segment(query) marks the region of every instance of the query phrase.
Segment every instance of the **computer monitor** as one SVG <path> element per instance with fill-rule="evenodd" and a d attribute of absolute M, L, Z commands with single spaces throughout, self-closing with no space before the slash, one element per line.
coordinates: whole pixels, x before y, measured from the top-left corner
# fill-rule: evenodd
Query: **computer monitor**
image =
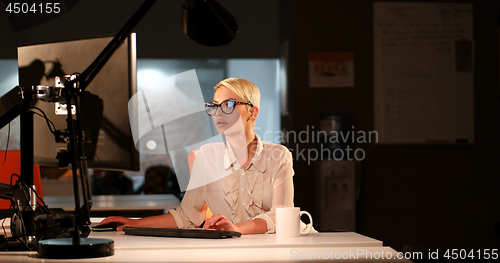
<path fill-rule="evenodd" d="M 113 170 L 139 170 L 139 154 L 134 145 L 128 115 L 128 100 L 137 92 L 135 34 L 131 34 L 114 54 L 89 85 L 81 96 L 81 122 L 83 134 L 85 154 L 89 168 L 95 168 Z M 111 40 L 113 36 L 99 37 L 18 47 L 19 86 L 27 87 L 35 85 L 57 86 L 56 77 L 81 73 L 91 64 Z M 35 116 L 33 121 L 34 147 L 34 163 L 46 166 L 58 166 L 59 161 L 56 157 L 58 152 L 67 149 L 67 142 L 56 142 L 54 135 L 48 127 L 45 118 Z M 65 106 L 57 103 L 51 103 L 39 100 L 35 106 L 43 110 L 57 130 L 64 130 L 67 126 Z"/>

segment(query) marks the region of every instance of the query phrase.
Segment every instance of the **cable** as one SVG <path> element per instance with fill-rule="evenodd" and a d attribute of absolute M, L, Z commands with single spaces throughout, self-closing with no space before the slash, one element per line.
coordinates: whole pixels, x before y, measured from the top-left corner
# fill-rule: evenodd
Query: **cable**
<path fill-rule="evenodd" d="M 15 183 L 23 184 L 19 186 L 21 186 L 32 191 L 36 196 L 37 198 L 37 204 L 39 201 L 43 204 L 42 205 L 38 207 L 43 208 L 47 211 L 46 212 L 53 216 L 52 212 L 50 210 L 46 204 L 33 187 L 26 184 L 22 178 L 17 174 L 12 174 L 11 177 L 11 186 L 12 184 L 12 177 L 16 176 L 18 179 L 19 180 Z M 25 200 L 29 200 L 30 199 L 29 196 L 26 196 L 26 191 L 22 191 L 25 193 L 25 198 L 28 198 Z"/>
<path fill-rule="evenodd" d="M 5 238 L 7 235 L 7 231 L 6 233 L 5 224 L 4 226 L 6 219 L 7 221 L 7 217 L 6 217 L 4 218 L 3 218 L 1 226 L 2 226 L 2 228 L 4 236 Z M 12 206 L 10 206 L 9 209 L 10 210 Z"/>
<path fill-rule="evenodd" d="M 25 189 L 23 191 L 25 200 L 30 200 L 29 191 L 30 190 L 26 191 L 26 189 L 29 189 L 34 192 L 38 199 L 39 199 L 43 202 L 43 201 L 36 191 L 31 187 L 27 185 L 21 177 L 17 174 L 12 174 L 11 177 L 11 186 L 12 184 L 12 179 L 15 175 L 18 179 L 15 184 L 19 186 L 19 187 L 23 187 Z M 44 202 L 44 205 L 40 207 L 42 207 L 50 214 L 52 215 L 51 211 L 48 208 Z M 30 204 L 28 202 L 28 205 L 26 205 L 33 214 L 35 214 L 35 212 Z M 38 223 L 39 222 L 34 221 L 34 222 L 38 228 L 42 228 L 41 227 Z M 22 224 L 25 229 L 27 229 L 23 221 Z M 17 200 L 15 196 L 15 191 L 14 194 L 14 199 Z M 19 212 L 24 212 L 25 210 L 21 211 Z M 21 216 L 21 220 L 22 222 L 22 217 Z M 19 206 L 18 209 L 16 210 L 19 210 Z"/>
<path fill-rule="evenodd" d="M 10 200 L 11 204 L 9 210 L 13 210 L 13 214 L 11 222 L 11 237 L 6 239 L 8 241 L 16 241 L 30 251 L 34 248 L 27 241 L 26 237 L 34 236 L 37 241 L 48 233 L 52 233 L 56 236 L 66 233 L 67 229 L 61 229 L 57 226 L 48 227 L 43 227 L 35 219 L 33 222 L 34 229 L 28 235 L 27 230 L 26 223 L 23 217 L 24 212 L 31 213 L 36 216 L 34 209 L 29 203 L 24 206 L 22 210 L 15 200 L 19 200 L 16 196 L 16 191 L 13 191 L 13 200 Z M 44 206 L 38 206 L 42 209 L 44 209 L 52 216 L 54 216 L 47 206 L 38 194 L 32 187 L 27 185 L 21 177 L 17 174 L 12 174 L 10 178 L 10 185 L 20 187 L 24 196 L 25 200 L 31 200 L 28 188 L 36 195 L 38 200 L 37 203 L 41 202 Z M 4 234 L 6 234 L 5 225 L 4 227 L 5 219 L 1 224 Z M 14 177 L 19 179 L 13 184 Z"/>
<path fill-rule="evenodd" d="M 43 110 L 37 107 L 33 107 L 30 109 L 35 109 L 39 111 L 41 113 L 38 113 L 33 111 L 35 114 L 45 119 L 48 127 L 51 133 L 55 135 L 55 132 L 56 128 L 54 124 L 47 116 Z"/>
<path fill-rule="evenodd" d="M 21 211 L 19 210 L 19 206 L 15 206 L 15 200 L 17 200 L 15 196 L 15 191 L 13 191 L 13 196 L 14 198 L 15 199 L 11 201 L 11 206 L 14 213 L 11 220 L 11 232 L 12 238 L 19 242 L 24 246 L 30 251 L 31 251 L 31 249 L 28 245 L 21 237 L 25 237 L 27 236 L 26 232 L 26 228 L 23 220 Z M 21 232 L 22 232 L 21 236 L 17 236 L 15 232 L 13 232 L 14 228 L 13 229 L 13 224 L 15 224 L 14 220 L 14 214 L 18 218 L 20 222 Z M 10 180 L 10 185 L 12 185 L 12 180 L 14 176 L 14 174 L 12 174 Z"/>
<path fill-rule="evenodd" d="M 5 228 L 5 224 L 4 226 L 6 219 L 7 221 L 7 217 L 2 220 L 2 224 L 1 225 L 3 230 L 4 236 L 5 237 L 7 237 L 7 232 Z M 13 210 L 14 208 L 14 201 L 12 200 L 10 200 L 10 204 L 11 203 L 8 209 L 9 210 Z M 11 224 L 12 226 L 12 221 Z"/>
<path fill-rule="evenodd" d="M 4 159 L 2 165 L 4 165 L 6 161 L 7 155 L 8 145 L 9 147 L 10 136 L 11 128 L 10 123 L 9 121 L 8 127 L 8 131 L 7 140 L 6 147 L 4 155 Z"/>

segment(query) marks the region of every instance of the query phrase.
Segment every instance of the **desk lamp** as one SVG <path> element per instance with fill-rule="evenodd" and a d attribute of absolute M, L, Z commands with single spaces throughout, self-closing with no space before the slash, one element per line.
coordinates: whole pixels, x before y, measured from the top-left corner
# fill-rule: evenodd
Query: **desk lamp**
<path fill-rule="evenodd" d="M 71 238 L 65 238 L 45 239 L 38 242 L 38 252 L 42 257 L 51 258 L 88 258 L 109 256 L 114 254 L 114 241 L 109 239 L 87 238 L 80 237 L 80 231 L 90 224 L 91 197 L 86 159 L 83 149 L 83 139 L 76 134 L 81 134 L 80 119 L 80 96 L 110 58 L 132 32 L 135 27 L 142 19 L 157 0 L 146 0 L 92 63 L 78 76 L 61 80 L 65 88 L 57 88 L 44 86 L 28 87 L 16 87 L 0 98 L 0 105 L 6 105 L 0 108 L 0 129 L 18 116 L 33 113 L 27 111 L 39 99 L 51 102 L 55 96 L 66 98 L 67 105 L 74 105 L 76 109 L 75 113 L 76 123 L 68 122 L 70 163 L 72 167 L 75 202 L 75 220 Z M 182 25 L 184 32 L 189 38 L 200 44 L 211 46 L 219 46 L 229 43 L 237 35 L 237 24 L 233 16 L 214 0 L 184 0 Z M 33 128 L 32 123 L 21 121 L 22 130 L 31 130 L 31 141 L 21 146 L 21 156 L 23 161 L 27 159 L 22 165 L 22 172 L 27 173 L 23 177 L 33 176 L 28 167 L 33 165 Z M 78 179 L 77 174 L 80 174 L 82 192 L 84 204 L 80 206 Z M 67 110 L 67 120 L 73 119 L 72 110 Z"/>

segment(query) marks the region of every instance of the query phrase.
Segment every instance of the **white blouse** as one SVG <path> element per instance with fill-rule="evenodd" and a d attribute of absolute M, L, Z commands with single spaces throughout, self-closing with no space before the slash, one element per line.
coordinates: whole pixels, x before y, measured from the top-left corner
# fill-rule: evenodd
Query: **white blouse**
<path fill-rule="evenodd" d="M 285 146 L 261 141 L 257 135 L 257 147 L 255 155 L 245 170 L 240 167 L 229 144 L 224 142 L 203 145 L 199 150 L 194 161 L 190 183 L 179 208 L 169 211 L 173 216 L 178 228 L 185 228 L 200 227 L 204 220 L 205 211 L 200 211 L 206 202 L 213 214 L 222 214 L 236 224 L 256 218 L 264 219 L 267 223 L 267 233 L 275 233 L 275 208 L 280 207 L 293 207 L 293 176 L 292 155 Z"/>

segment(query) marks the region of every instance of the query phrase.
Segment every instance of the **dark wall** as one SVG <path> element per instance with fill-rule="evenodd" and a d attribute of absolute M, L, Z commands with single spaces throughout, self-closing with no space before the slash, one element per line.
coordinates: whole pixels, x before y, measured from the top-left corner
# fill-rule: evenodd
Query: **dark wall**
<path fill-rule="evenodd" d="M 153 7 L 136 28 L 138 53 L 139 58 L 276 58 L 278 54 L 278 0 L 234 1 L 222 0 L 218 2 L 234 15 L 238 22 L 239 30 L 238 37 L 228 45 L 221 47 L 210 47 L 202 46 L 190 40 L 183 34 L 181 24 L 182 0 L 157 1 Z M 0 5 L 2 12 L 0 12 L 0 58 L 17 58 L 16 48 L 19 46 L 97 36 L 117 33 L 124 24 L 134 13 L 143 1 L 108 0 L 104 1 L 90 0 L 81 0 L 73 9 L 58 18 L 30 29 L 13 33 L 2 1 Z"/>
<path fill-rule="evenodd" d="M 423 246 L 430 249 L 443 248 L 500 248 L 500 237 L 497 229 L 500 222 L 500 157 L 499 23 L 500 1 L 445 1 L 440 2 L 456 2 L 473 3 L 473 14 L 475 49 L 474 92 L 475 144 L 464 146 L 411 145 L 389 146 L 366 144 L 353 145 L 365 149 L 366 157 L 362 162 L 362 180 L 360 197 L 357 202 L 357 232 L 376 238 L 401 251 L 405 245 Z M 289 74 L 290 102 L 293 106 L 289 116 L 283 116 L 283 123 L 286 128 L 297 132 L 318 124 L 320 115 L 341 113 L 349 115 L 356 130 L 374 131 L 373 9 L 371 0 L 318 0 L 312 1 L 280 1 L 283 10 L 281 24 L 282 30 L 290 31 L 289 36 L 283 35 L 280 40 L 289 39 Z M 308 87 L 308 52 L 353 52 L 355 67 L 355 88 L 312 89 Z M 316 198 L 314 191 L 314 167 L 301 160 L 294 162 L 295 176 L 295 204 L 306 210 L 313 211 Z M 317 144 L 300 144 L 300 148 L 315 148 Z"/>

